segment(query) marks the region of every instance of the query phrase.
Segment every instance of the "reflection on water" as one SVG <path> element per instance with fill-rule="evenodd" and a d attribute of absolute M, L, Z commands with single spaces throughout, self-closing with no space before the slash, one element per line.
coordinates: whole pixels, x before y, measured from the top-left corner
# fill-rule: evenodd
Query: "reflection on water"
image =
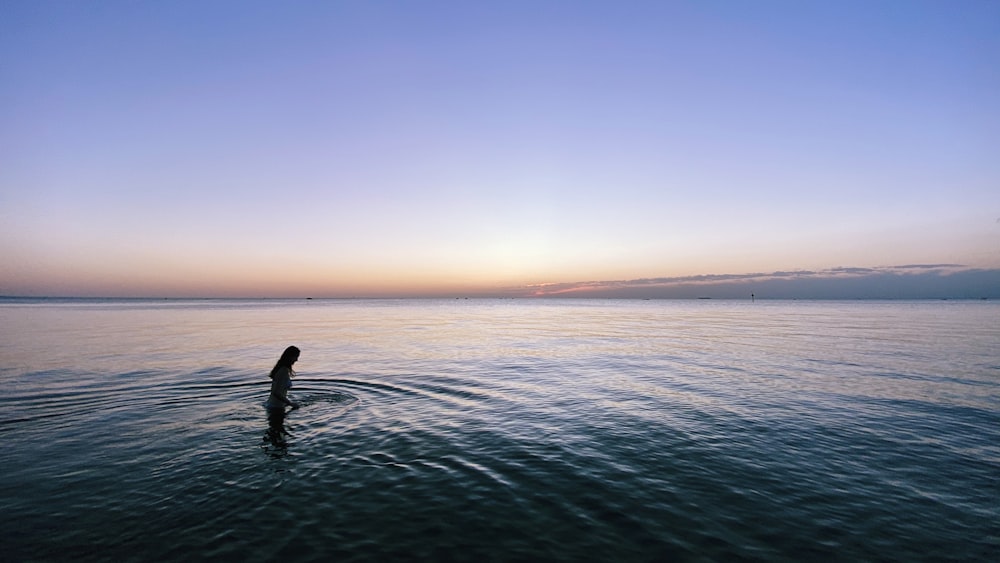
<path fill-rule="evenodd" d="M 243 560 L 529 559 L 578 560 L 879 560 L 993 560 L 1000 548 L 996 483 L 1000 460 L 1000 306 L 992 302 L 901 303 L 550 301 L 316 301 L 255 301 L 0 303 L 0 325 L 5 326 L 0 426 L 9 438 L 0 493 L 3 556 L 12 560 L 188 559 L 192 555 Z M 303 348 L 292 397 L 302 408 L 270 418 L 264 407 L 274 355 L 289 343 Z"/>
<path fill-rule="evenodd" d="M 276 456 L 286 455 L 288 446 L 287 439 L 290 435 L 285 427 L 285 422 L 286 414 L 284 409 L 272 409 L 266 409 L 267 416 L 268 428 L 264 436 L 264 450 L 271 455 Z"/>

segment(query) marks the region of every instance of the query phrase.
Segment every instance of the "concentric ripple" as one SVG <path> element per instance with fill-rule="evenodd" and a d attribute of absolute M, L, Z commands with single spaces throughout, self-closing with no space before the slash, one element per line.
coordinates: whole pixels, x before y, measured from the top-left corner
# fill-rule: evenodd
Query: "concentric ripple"
<path fill-rule="evenodd" d="M 996 303 L 782 303 L 567 301 L 316 301 L 304 302 L 39 302 L 0 306 L 7 361 L 1 372 L 0 429 L 7 438 L 0 490 L 3 557 L 13 560 L 189 560 L 194 558 L 256 561 L 515 560 L 993 560 L 1000 546 L 997 479 L 1000 469 L 1000 308 Z M 291 395 L 302 407 L 270 420 L 264 408 L 270 365 L 290 342 L 303 348 Z"/>

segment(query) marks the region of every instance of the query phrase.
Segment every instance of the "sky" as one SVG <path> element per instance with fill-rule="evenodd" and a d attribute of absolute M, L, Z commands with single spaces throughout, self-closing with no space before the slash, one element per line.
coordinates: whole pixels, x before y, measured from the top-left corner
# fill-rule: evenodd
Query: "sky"
<path fill-rule="evenodd" d="M 613 295 L 608 288 L 646 289 L 737 282 L 741 292 L 767 280 L 817 279 L 966 280 L 1000 270 L 1000 1 L 533 1 L 473 2 L 289 1 L 64 2 L 7 0 L 0 4 L 0 295 L 156 297 L 358 297 L 448 295 Z"/>

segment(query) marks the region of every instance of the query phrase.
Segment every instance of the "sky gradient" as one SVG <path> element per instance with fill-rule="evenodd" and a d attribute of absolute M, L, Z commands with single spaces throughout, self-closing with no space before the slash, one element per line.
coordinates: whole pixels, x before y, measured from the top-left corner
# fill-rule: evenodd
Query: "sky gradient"
<path fill-rule="evenodd" d="M 0 295 L 318 297 L 442 295 L 531 295 L 543 287 L 573 287 L 580 297 L 591 287 L 636 280 L 826 272 L 831 277 L 908 273 L 907 265 L 937 275 L 1000 269 L 1000 2 L 843 1 L 665 2 L 81 2 L 7 1 L 0 10 Z"/>

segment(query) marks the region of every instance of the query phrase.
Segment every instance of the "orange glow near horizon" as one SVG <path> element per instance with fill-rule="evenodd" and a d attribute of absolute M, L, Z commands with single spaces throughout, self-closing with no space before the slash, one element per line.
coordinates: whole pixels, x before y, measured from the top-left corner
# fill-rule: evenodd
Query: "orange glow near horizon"
<path fill-rule="evenodd" d="M 516 2 L 463 10 L 449 4 L 401 5 L 386 20 L 383 8 L 356 9 L 335 1 L 280 13 L 249 2 L 231 22 L 226 7 L 144 3 L 142 10 L 94 10 L 21 1 L 0 18 L 4 63 L 0 97 L 0 295 L 302 297 L 639 294 L 652 284 L 635 280 L 867 267 L 938 264 L 1000 269 L 1000 166 L 996 70 L 1000 65 L 997 3 L 923 3 L 900 10 L 825 3 L 770 4 L 638 2 L 610 9 L 600 3 L 557 4 L 541 11 Z M 181 26 L 208 14 L 228 21 L 226 26 Z"/>

